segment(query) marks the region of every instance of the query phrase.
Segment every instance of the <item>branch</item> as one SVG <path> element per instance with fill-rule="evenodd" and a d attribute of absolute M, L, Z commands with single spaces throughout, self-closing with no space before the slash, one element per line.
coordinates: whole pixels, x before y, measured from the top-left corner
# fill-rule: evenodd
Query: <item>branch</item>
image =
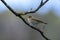
<path fill-rule="evenodd" d="M 34 11 L 26 12 L 23 14 L 19 13 L 17 14 L 24 15 L 34 13 L 36 13 L 42 6 L 46 4 L 49 0 L 46 0 L 44 3 L 43 0 L 41 0 L 41 3 L 39 5 Z"/>
<path fill-rule="evenodd" d="M 43 0 L 41 0 L 41 2 L 37 8 L 33 11 L 27 12 L 25 12 L 25 15 L 31 13 L 35 13 L 45 4 L 50 0 L 46 0 L 44 3 Z"/>
<path fill-rule="evenodd" d="M 0 0 L 5 4 L 3 5 L 7 5 L 5 6 L 12 12 L 17 14 L 16 15 L 20 14 L 18 15 L 25 15 L 30 13 L 34 13 L 38 11 L 44 4 L 48 2 L 48 0 L 46 0 L 43 4 L 43 0 L 41 0 L 41 1 L 40 5 L 33 11 L 23 13 L 25 14 L 19 13 L 17 13 L 5 2 L 3 1 L 5 0 Z"/>
<path fill-rule="evenodd" d="M 1 1 L 12 13 L 22 19 L 23 22 L 31 28 L 39 32 L 42 36 L 44 38 L 47 40 L 49 40 L 43 33 L 42 31 L 34 27 L 27 23 L 23 17 L 19 14 L 18 14 L 8 5 L 7 4 L 4 0 L 1 0 Z"/>

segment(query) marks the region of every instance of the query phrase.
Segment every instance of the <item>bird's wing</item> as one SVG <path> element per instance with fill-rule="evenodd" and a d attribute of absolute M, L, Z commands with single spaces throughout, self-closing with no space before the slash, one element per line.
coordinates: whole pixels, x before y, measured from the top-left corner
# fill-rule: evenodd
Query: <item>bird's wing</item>
<path fill-rule="evenodd" d="M 37 19 L 32 18 L 32 20 L 34 20 L 41 23 L 48 24 L 44 22 Z"/>
<path fill-rule="evenodd" d="M 37 26 L 38 24 L 38 22 L 34 20 L 32 20 L 28 18 L 28 20 L 29 24 L 33 26 Z"/>

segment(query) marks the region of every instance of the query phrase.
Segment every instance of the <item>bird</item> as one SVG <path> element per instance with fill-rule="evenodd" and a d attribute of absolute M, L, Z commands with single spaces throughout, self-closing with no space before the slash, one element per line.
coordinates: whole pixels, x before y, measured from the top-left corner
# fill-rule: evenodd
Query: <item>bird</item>
<path fill-rule="evenodd" d="M 34 26 L 35 25 L 40 24 L 38 23 L 48 24 L 44 22 L 30 15 L 28 18 L 28 20 L 29 24 Z"/>

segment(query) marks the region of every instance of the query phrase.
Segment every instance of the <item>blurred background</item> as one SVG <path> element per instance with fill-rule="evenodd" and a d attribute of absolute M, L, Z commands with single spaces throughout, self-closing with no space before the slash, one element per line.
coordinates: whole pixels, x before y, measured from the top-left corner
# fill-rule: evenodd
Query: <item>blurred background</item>
<path fill-rule="evenodd" d="M 28 26 L 19 18 L 15 16 L 12 12 L 7 9 L 9 8 L 5 8 L 7 7 L 0 1 L 0 40 L 45 40 L 40 34 L 40 33 L 35 30 L 32 29 Z M 26 20 L 27 21 L 28 16 L 31 15 L 43 21 L 49 23 L 46 25 L 40 24 L 37 28 L 41 29 L 42 26 L 45 26 L 44 33 L 45 36 L 52 40 L 60 40 L 60 30 L 59 32 L 60 28 L 60 8 L 59 10 L 60 4 L 60 0 L 49 0 L 41 9 L 40 7 L 40 11 L 39 9 L 35 14 L 29 14 L 25 16 L 23 16 Z M 9 5 L 18 13 L 29 11 L 31 11 L 35 9 L 38 7 L 41 0 L 32 0 L 34 1 L 30 0 L 5 0 L 8 4 Z M 46 0 L 44 0 L 44 1 L 45 1 Z M 31 9 L 32 7 L 32 10 Z"/>

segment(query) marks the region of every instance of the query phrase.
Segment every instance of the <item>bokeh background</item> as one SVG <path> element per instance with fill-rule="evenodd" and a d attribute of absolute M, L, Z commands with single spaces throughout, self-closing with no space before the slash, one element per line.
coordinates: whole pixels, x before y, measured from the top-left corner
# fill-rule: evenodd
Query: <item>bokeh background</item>
<path fill-rule="evenodd" d="M 40 33 L 35 30 L 32 29 L 28 26 L 19 18 L 15 16 L 12 12 L 8 10 L 4 4 L 0 1 L 0 40 L 45 40 L 40 34 Z M 25 16 L 23 16 L 26 20 L 27 21 L 28 16 L 31 15 L 43 21 L 49 23 L 46 25 L 42 25 L 42 24 L 37 27 L 37 28 L 41 29 L 42 26 L 45 26 L 44 32 L 45 36 L 51 39 L 52 40 L 60 40 L 60 30 L 59 32 L 60 28 L 60 0 L 49 0 L 41 9 L 34 14 L 29 14 Z M 27 11 L 31 11 L 37 8 L 41 0 L 32 0 L 34 1 L 30 0 L 5 0 L 17 13 L 26 12 Z M 29 9 L 33 8 L 32 9 L 32 10 Z M 45 1 L 46 0 L 44 0 L 44 1 Z"/>

